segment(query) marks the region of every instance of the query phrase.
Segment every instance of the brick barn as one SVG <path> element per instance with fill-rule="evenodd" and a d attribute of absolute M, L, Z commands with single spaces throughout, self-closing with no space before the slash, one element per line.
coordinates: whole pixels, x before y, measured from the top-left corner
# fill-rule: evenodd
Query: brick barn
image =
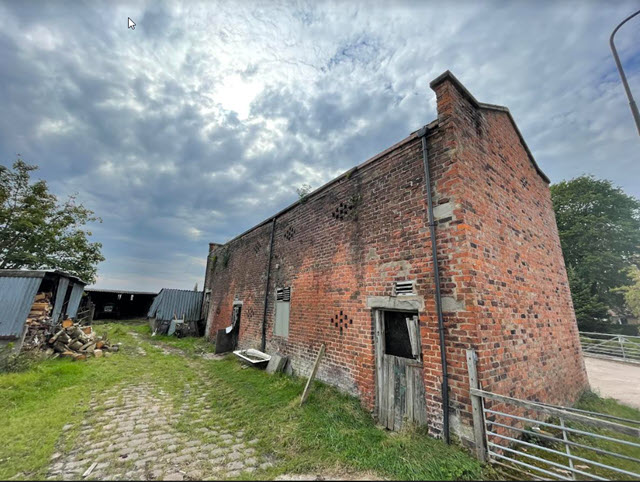
<path fill-rule="evenodd" d="M 429 432 L 440 437 L 447 426 L 465 440 L 473 440 L 471 412 L 465 350 L 472 347 L 478 354 L 478 375 L 483 389 L 513 397 L 570 405 L 588 385 L 581 352 L 575 318 L 549 190 L 549 180 L 538 167 L 507 108 L 478 102 L 448 70 L 430 83 L 437 100 L 438 119 L 225 244 L 210 244 L 205 285 L 208 336 L 212 339 L 235 318 L 238 348 L 255 348 L 288 356 L 294 373 L 307 376 L 321 344 L 327 345 L 317 378 L 354 395 L 388 428 L 398 428 L 404 418 L 428 425 Z M 446 368 L 449 411 L 443 411 L 443 364 Z M 434 271 L 433 251 L 438 255 Z"/>

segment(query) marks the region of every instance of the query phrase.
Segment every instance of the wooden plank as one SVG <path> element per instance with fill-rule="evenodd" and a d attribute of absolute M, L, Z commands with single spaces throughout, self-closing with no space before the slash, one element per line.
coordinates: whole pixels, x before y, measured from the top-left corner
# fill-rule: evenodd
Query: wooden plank
<path fill-rule="evenodd" d="M 380 423 L 384 425 L 383 421 L 386 407 L 385 401 L 383 396 L 384 392 L 384 375 L 382 355 L 383 353 L 383 336 L 381 322 L 381 314 L 379 310 L 374 310 L 374 322 L 375 326 L 374 337 L 375 359 L 376 363 L 376 411 Z"/>
<path fill-rule="evenodd" d="M 411 368 L 412 374 L 413 396 L 412 403 L 413 405 L 414 421 L 420 425 L 427 425 L 426 397 L 423 375 L 423 370 L 421 366 L 420 368 Z"/>
<path fill-rule="evenodd" d="M 416 369 L 408 365 L 405 367 L 406 389 L 406 400 L 405 402 L 406 406 L 405 413 L 407 418 L 410 422 L 414 422 L 416 415 L 414 410 L 415 408 L 414 380 L 413 373 Z"/>
<path fill-rule="evenodd" d="M 313 368 L 306 385 L 302 395 L 300 405 L 303 405 L 308 397 L 310 390 L 312 382 L 316 375 L 321 359 L 324 354 L 325 350 L 325 346 L 326 345 L 322 344 L 319 351 L 314 364 Z"/>
<path fill-rule="evenodd" d="M 484 427 L 484 416 L 482 408 L 482 401 L 480 397 L 471 394 L 473 425 L 476 455 L 481 462 L 487 462 L 487 451 Z M 466 349 L 466 356 L 469 379 L 470 389 L 479 389 L 479 382 L 477 374 L 476 357 L 475 349 Z"/>
<path fill-rule="evenodd" d="M 393 361 L 391 355 L 384 355 L 384 360 L 386 371 L 387 411 L 387 426 L 390 430 L 394 430 L 394 425 L 395 415 L 394 411 L 395 405 L 395 380 L 393 374 Z"/>
<path fill-rule="evenodd" d="M 394 429 L 398 430 L 402 428 L 405 414 L 406 402 L 406 377 L 405 366 L 403 362 L 403 358 L 397 357 L 393 357 L 394 392 Z"/>
<path fill-rule="evenodd" d="M 539 404 L 492 393 L 477 389 L 471 388 L 471 395 L 492 399 L 529 409 L 536 410 L 539 412 L 552 416 L 561 416 L 568 420 L 614 431 L 636 437 L 640 437 L 640 429 L 589 417 L 572 412 Z"/>
<path fill-rule="evenodd" d="M 410 340 L 412 354 L 416 359 L 420 359 L 421 351 L 420 334 L 418 317 L 414 316 L 412 317 L 407 317 L 406 322 Z"/>

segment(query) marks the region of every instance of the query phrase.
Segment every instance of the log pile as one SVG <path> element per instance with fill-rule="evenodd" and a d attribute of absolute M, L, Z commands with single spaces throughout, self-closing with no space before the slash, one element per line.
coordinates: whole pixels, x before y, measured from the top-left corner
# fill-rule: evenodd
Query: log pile
<path fill-rule="evenodd" d="M 51 303 L 52 293 L 39 293 L 35 298 L 34 302 L 32 305 L 27 322 L 30 320 L 42 321 L 49 317 L 51 313 L 52 307 Z"/>
<path fill-rule="evenodd" d="M 84 360 L 88 357 L 93 356 L 97 358 L 108 355 L 119 350 L 119 345 L 112 345 L 105 337 L 95 336 L 91 326 L 82 326 L 70 319 L 64 320 L 60 323 L 55 323 L 51 317 L 52 306 L 50 302 L 52 297 L 51 293 L 41 293 L 36 296 L 30 312 L 29 317 L 26 321 L 27 329 L 22 349 L 29 350 L 42 349 L 49 355 L 55 357 L 68 357 L 77 360 Z"/>
<path fill-rule="evenodd" d="M 48 339 L 49 350 L 52 350 L 63 357 L 69 357 L 75 360 L 85 360 L 88 356 L 93 356 L 97 358 L 108 355 L 119 350 L 119 345 L 112 345 L 104 338 L 100 336 L 96 336 L 90 326 L 83 327 L 68 320 L 64 320 L 69 322 L 66 327 L 63 321 L 63 327 Z"/>

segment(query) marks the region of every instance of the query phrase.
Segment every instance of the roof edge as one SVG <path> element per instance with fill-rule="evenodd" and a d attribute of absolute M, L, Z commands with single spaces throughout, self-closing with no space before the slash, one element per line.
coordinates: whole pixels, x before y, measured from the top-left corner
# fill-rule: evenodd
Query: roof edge
<path fill-rule="evenodd" d="M 537 172 L 547 184 L 551 183 L 549 179 L 539 166 L 536 161 L 513 117 L 510 111 L 507 107 L 493 104 L 479 102 L 450 70 L 447 70 L 430 82 L 430 88 L 434 90 L 439 85 L 448 80 L 477 108 L 482 109 L 502 112 L 507 114 L 532 164 Z"/>
<path fill-rule="evenodd" d="M 308 194 L 305 198 L 310 199 L 316 196 L 345 177 L 348 173 L 352 173 L 369 165 L 393 151 L 402 147 L 406 144 L 415 139 L 420 137 L 424 127 L 415 131 L 400 141 L 377 154 L 361 163 L 349 169 Z M 233 242 L 251 232 L 267 224 L 276 218 L 284 214 L 299 205 L 301 201 L 296 201 L 275 214 L 250 228 L 226 242 L 221 244 L 217 243 L 221 247 L 225 246 Z M 437 126 L 437 119 L 426 126 L 427 130 Z"/>

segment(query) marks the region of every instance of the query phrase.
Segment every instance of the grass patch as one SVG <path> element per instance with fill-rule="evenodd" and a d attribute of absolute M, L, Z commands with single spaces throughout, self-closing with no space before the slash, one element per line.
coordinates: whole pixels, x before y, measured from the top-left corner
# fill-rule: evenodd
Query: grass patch
<path fill-rule="evenodd" d="M 465 480 L 494 477 L 492 473 L 461 449 L 430 437 L 420 430 L 408 430 L 402 433 L 391 433 L 375 426 L 372 417 L 362 409 L 358 400 L 321 383 L 316 383 L 307 403 L 301 408 L 299 402 L 305 381 L 280 375 L 270 376 L 263 371 L 242 368 L 234 358 L 206 363 L 204 373 L 216 382 L 216 392 L 225 395 L 211 400 L 215 412 L 228 414 L 238 425 L 245 428 L 249 438 L 258 437 L 260 441 L 258 447 L 264 455 L 271 455 L 278 459 L 279 465 L 259 477 L 273 477 L 283 473 L 295 472 L 302 473 L 329 467 L 341 467 L 363 472 L 372 471 L 391 479 L 414 480 Z"/>
<path fill-rule="evenodd" d="M 25 372 L 0 375 L 0 405 L 5 415 L 5 423 L 0 426 L 0 437 L 7 442 L 0 447 L 0 480 L 12 477 L 43 479 L 46 473 L 51 455 L 56 451 L 64 425 L 79 422 L 87 410 L 92 397 L 120 384 L 148 382 L 170 394 L 174 401 L 191 400 L 203 392 L 203 380 L 213 387 L 207 400 L 212 409 L 202 424 L 214 427 L 221 424 L 235 430 L 245 430 L 246 440 L 259 439 L 256 449 L 262 456 L 270 456 L 278 462 L 272 468 L 250 475 L 255 478 L 272 478 L 282 473 L 347 470 L 373 473 L 394 479 L 452 480 L 495 478 L 495 473 L 483 466 L 461 449 L 430 437 L 420 430 L 408 430 L 402 433 L 392 433 L 376 427 L 370 415 L 361 408 L 359 401 L 317 382 L 306 405 L 299 407 L 299 398 L 306 381 L 281 375 L 269 376 L 263 370 L 245 369 L 232 357 L 219 361 L 204 360 L 194 356 L 204 351 L 211 351 L 212 347 L 204 339 L 150 336 L 149 326 L 139 323 L 109 323 L 94 327 L 97 332 L 106 334 L 111 341 L 123 343 L 121 351 L 110 357 L 79 362 L 56 359 L 37 363 Z M 189 422 L 202 416 L 200 410 L 191 410 L 182 415 L 178 428 L 188 432 L 194 430 Z M 159 342 L 178 348 L 191 357 L 163 353 L 162 349 L 153 345 Z M 137 351 L 141 346 L 148 355 L 142 357 Z M 187 384 L 191 387 L 191 393 L 185 390 Z"/>

